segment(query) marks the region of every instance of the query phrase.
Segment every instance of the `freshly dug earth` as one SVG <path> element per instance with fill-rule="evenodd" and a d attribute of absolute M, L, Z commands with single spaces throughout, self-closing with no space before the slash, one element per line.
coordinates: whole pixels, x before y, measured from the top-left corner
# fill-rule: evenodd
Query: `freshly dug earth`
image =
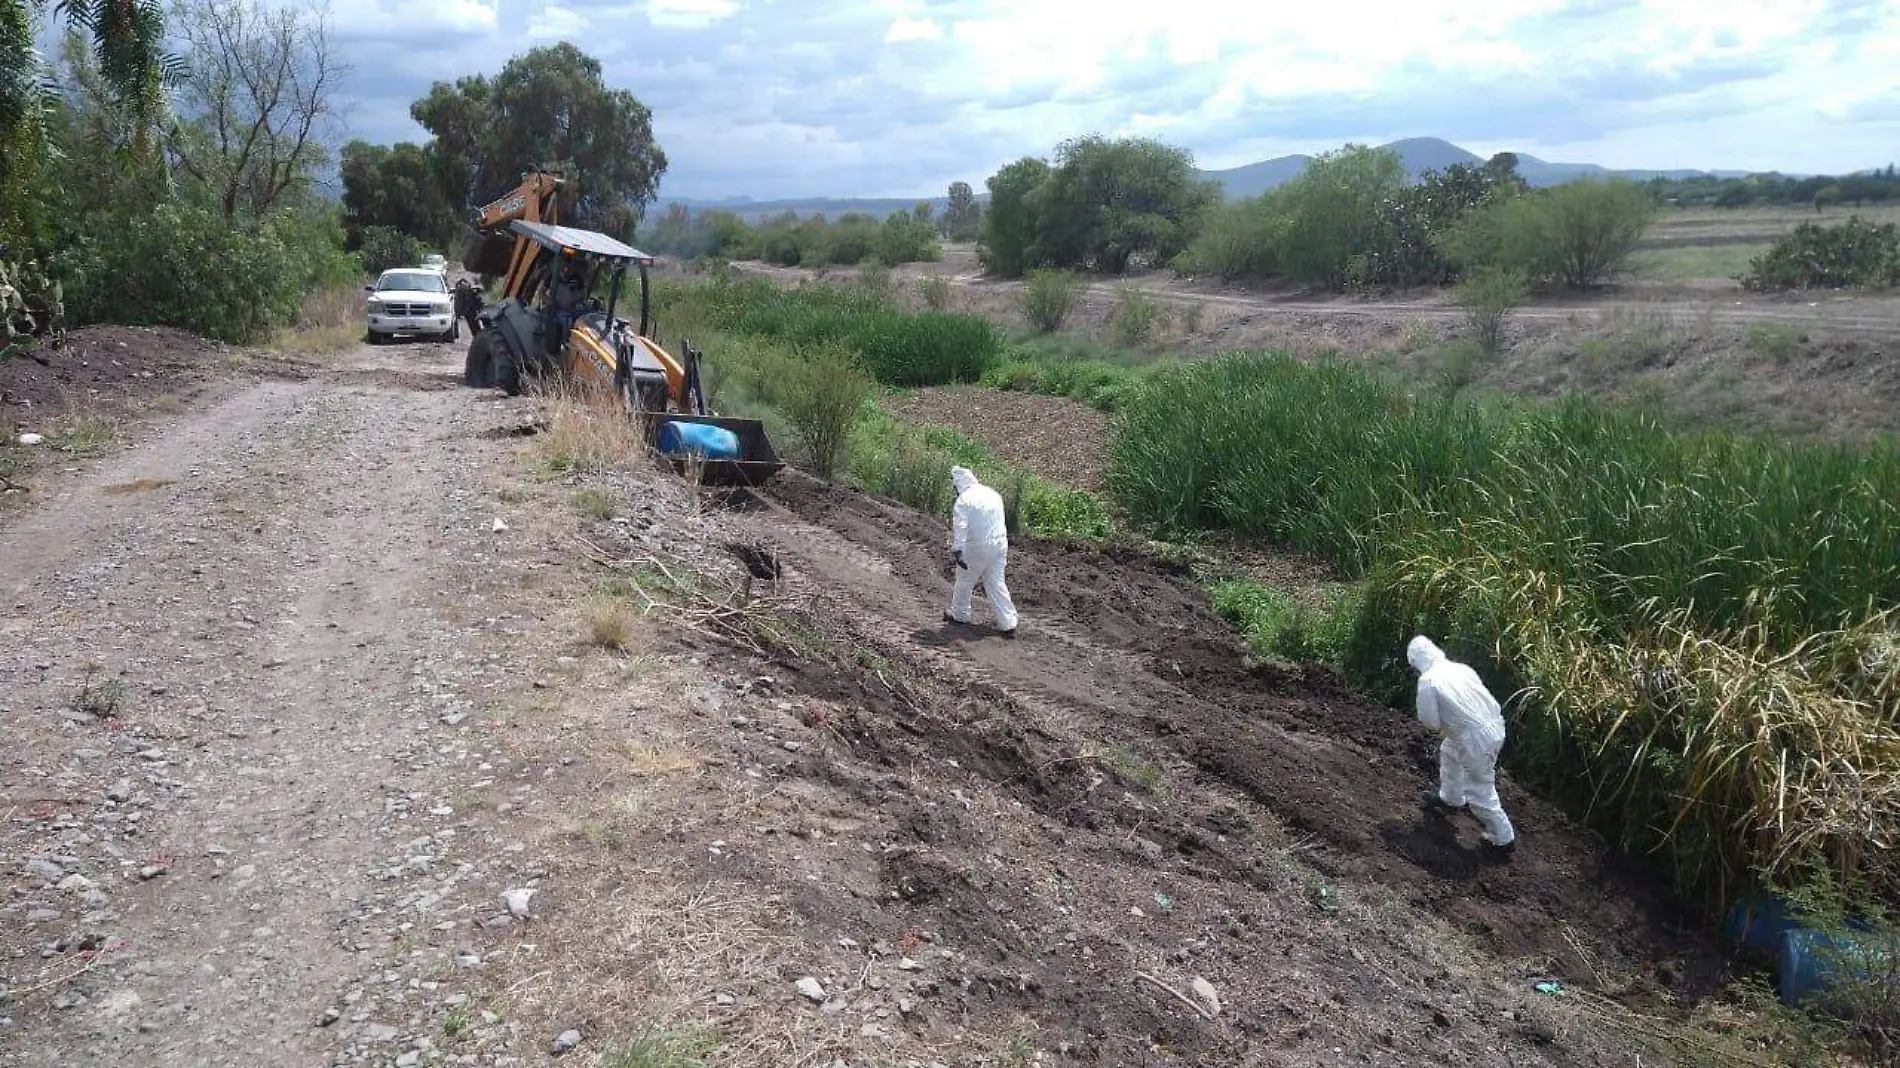
<path fill-rule="evenodd" d="M 66 336 L 58 345 L 45 340 L 27 352 L 0 361 L 0 416 L 31 430 L 38 418 L 63 416 L 71 411 L 132 404 L 165 396 L 185 399 L 195 395 L 204 385 L 246 362 L 243 351 L 172 328 L 99 326 L 83 328 Z"/>
<path fill-rule="evenodd" d="M 1099 491 L 1102 485 L 1109 429 L 1107 418 L 1101 413 L 1065 398 L 965 386 L 921 389 L 898 398 L 890 406 L 907 419 L 947 426 L 989 447 L 1003 459 L 1059 484 Z"/>

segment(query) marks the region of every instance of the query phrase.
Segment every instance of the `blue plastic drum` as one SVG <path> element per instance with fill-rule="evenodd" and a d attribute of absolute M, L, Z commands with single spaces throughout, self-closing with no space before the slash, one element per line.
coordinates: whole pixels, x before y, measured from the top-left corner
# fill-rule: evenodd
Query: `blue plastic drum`
<path fill-rule="evenodd" d="M 740 444 L 737 435 L 726 429 L 712 425 L 673 421 L 660 426 L 657 445 L 661 451 L 668 454 L 697 453 L 708 459 L 740 459 Z"/>

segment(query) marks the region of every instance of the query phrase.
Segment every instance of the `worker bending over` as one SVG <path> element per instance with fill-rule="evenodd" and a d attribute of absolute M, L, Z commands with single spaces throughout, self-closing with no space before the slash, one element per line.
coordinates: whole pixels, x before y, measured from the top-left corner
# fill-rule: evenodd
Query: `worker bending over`
<path fill-rule="evenodd" d="M 971 622 L 972 596 L 976 583 L 981 582 L 992 609 L 995 626 L 1004 637 L 1014 638 L 1018 619 L 1005 580 L 1008 546 L 1004 504 L 998 492 L 980 483 L 972 471 L 958 465 L 950 471 L 957 494 L 952 517 L 952 546 L 954 583 L 951 607 L 944 620 L 965 625 Z"/>
<path fill-rule="evenodd" d="M 1440 784 L 1436 792 L 1427 792 L 1422 801 L 1426 809 L 1468 809 L 1481 825 L 1483 842 L 1495 851 L 1506 854 L 1514 850 L 1515 835 L 1495 787 L 1496 764 L 1506 733 L 1499 704 L 1469 666 L 1450 660 L 1441 649 L 1424 636 L 1416 636 L 1407 647 L 1408 661 L 1419 674 L 1416 699 L 1417 719 L 1443 737 L 1439 750 Z"/>

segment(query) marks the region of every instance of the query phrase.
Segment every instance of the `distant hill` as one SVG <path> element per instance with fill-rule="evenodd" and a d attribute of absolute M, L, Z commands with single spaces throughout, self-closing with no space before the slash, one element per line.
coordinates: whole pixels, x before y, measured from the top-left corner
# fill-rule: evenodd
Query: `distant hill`
<path fill-rule="evenodd" d="M 1550 186 L 1590 178 L 1622 177 L 1640 181 L 1658 177 L 1681 179 L 1701 176 L 1742 177 L 1749 172 L 1738 171 L 1662 170 L 1614 170 L 1591 164 L 1549 162 L 1521 152 L 1518 156 L 1518 171 L 1532 186 Z M 1229 200 L 1257 196 L 1300 175 L 1311 160 L 1309 156 L 1294 154 L 1223 170 L 1201 172 L 1203 179 L 1220 182 Z M 1461 147 L 1438 138 L 1408 138 L 1380 146 L 1398 152 L 1412 181 L 1428 170 L 1443 170 L 1455 164 L 1477 166 L 1485 159 Z"/>
<path fill-rule="evenodd" d="M 710 210 L 731 210 L 750 222 L 791 210 L 803 218 L 820 213 L 831 219 L 853 211 L 881 219 L 896 210 L 909 209 L 921 201 L 929 202 L 940 215 L 948 203 L 944 196 L 920 198 L 807 198 L 761 201 L 742 196 L 722 199 L 662 198 L 647 212 L 650 219 L 664 213 L 672 203 L 682 204 L 695 214 Z M 1709 176 L 1722 178 L 1745 177 L 1750 171 L 1659 170 L 1613 170 L 1596 164 L 1551 162 L 1526 154 L 1518 153 L 1518 171 L 1532 186 L 1550 186 L 1590 178 L 1618 177 L 1644 181 L 1658 177 L 1677 179 Z M 1219 182 L 1229 200 L 1257 196 L 1298 176 L 1312 160 L 1309 155 L 1293 154 L 1222 170 L 1198 172 L 1204 180 Z M 1486 159 L 1438 137 L 1405 138 L 1380 146 L 1398 152 L 1411 181 L 1430 170 L 1441 171 L 1455 164 L 1481 165 Z M 987 193 L 977 192 L 978 201 L 987 202 Z"/>
<path fill-rule="evenodd" d="M 791 210 L 802 218 L 822 214 L 831 220 L 848 213 L 863 213 L 881 219 L 896 211 L 914 208 L 920 202 L 929 202 L 939 215 L 948 207 L 947 196 L 911 198 L 811 198 L 759 201 L 746 197 L 712 200 L 660 197 L 648 211 L 648 219 L 662 217 L 673 203 L 681 204 L 694 214 L 715 210 L 729 210 L 750 222 Z M 987 201 L 987 194 L 978 194 L 978 201 Z"/>

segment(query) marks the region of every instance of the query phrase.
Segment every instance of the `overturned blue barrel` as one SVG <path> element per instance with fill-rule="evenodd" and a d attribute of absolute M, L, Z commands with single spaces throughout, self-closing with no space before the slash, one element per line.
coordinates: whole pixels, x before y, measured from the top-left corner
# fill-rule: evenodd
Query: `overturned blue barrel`
<path fill-rule="evenodd" d="M 1826 1003 L 1828 992 L 1840 982 L 1866 982 L 1876 976 L 1887 976 L 1900 962 L 1896 957 L 1900 950 L 1893 935 L 1883 936 L 1875 932 L 1845 931 L 1828 933 L 1792 927 L 1784 932 L 1780 949 L 1778 993 L 1785 1004 L 1796 1005 L 1811 998 Z"/>
<path fill-rule="evenodd" d="M 740 440 L 734 432 L 711 424 L 669 421 L 660 427 L 657 444 L 661 452 L 671 454 L 696 453 L 713 460 L 728 460 L 741 458 Z"/>

